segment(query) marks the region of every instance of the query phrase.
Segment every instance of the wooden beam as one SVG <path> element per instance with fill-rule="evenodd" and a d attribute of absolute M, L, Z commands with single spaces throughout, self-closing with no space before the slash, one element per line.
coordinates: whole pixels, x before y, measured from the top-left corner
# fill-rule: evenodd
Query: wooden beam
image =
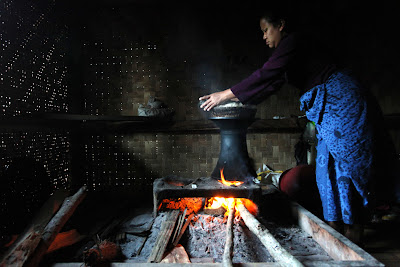
<path fill-rule="evenodd" d="M 361 262 L 366 266 L 384 266 L 369 254 L 345 237 L 326 224 L 320 219 L 297 203 L 292 202 L 292 210 L 298 221 L 300 228 L 313 237 L 313 238 L 334 260 L 351 261 L 357 261 Z"/>
<path fill-rule="evenodd" d="M 59 210 L 46 226 L 43 232 L 40 236 L 40 240 L 38 245 L 35 251 L 27 261 L 25 266 L 38 266 L 41 259 L 48 249 L 54 240 L 56 236 L 68 220 L 72 215 L 77 207 L 82 201 L 86 195 L 86 186 L 82 186 L 73 196 L 66 198 Z"/>
<path fill-rule="evenodd" d="M 240 200 L 238 200 L 237 205 L 238 210 L 246 225 L 260 240 L 267 249 L 271 255 L 276 261 L 284 266 L 299 267 L 304 265 L 282 247 L 280 244 L 266 228 L 247 210 Z"/>

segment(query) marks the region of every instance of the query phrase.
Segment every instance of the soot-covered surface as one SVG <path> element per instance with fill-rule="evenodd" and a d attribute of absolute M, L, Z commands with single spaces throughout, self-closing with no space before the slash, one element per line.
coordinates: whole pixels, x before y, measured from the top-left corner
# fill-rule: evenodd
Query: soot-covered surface
<path fill-rule="evenodd" d="M 225 244 L 226 220 L 223 216 L 218 216 L 202 214 L 197 214 L 193 218 L 180 242 L 184 247 L 190 258 L 211 258 L 216 262 L 221 262 Z M 150 255 L 160 230 L 162 222 L 166 219 L 166 212 L 160 212 L 156 218 L 153 218 L 150 209 L 148 213 L 139 214 L 126 222 L 124 226 L 131 229 L 148 229 L 152 223 L 151 231 L 139 255 L 137 252 L 145 240 L 145 237 L 129 234 L 127 234 L 126 241 L 120 244 L 122 251 L 128 262 L 146 262 Z M 286 249 L 300 260 L 326 260 L 330 259 L 326 252 L 317 244 L 313 238 L 294 225 L 271 222 L 262 222 Z M 235 217 L 233 226 L 234 240 L 233 263 L 246 262 L 273 262 L 274 260 L 256 236 L 249 231 L 241 218 Z"/>
<path fill-rule="evenodd" d="M 195 258 L 212 258 L 217 262 L 221 262 L 225 244 L 226 232 L 226 220 L 223 216 L 201 215 L 197 215 L 189 226 L 186 243 L 182 243 L 190 257 Z M 234 220 L 233 229 L 234 237 L 233 262 L 273 262 L 273 259 L 257 237 L 252 234 L 244 224 L 242 220 L 237 217 Z"/>

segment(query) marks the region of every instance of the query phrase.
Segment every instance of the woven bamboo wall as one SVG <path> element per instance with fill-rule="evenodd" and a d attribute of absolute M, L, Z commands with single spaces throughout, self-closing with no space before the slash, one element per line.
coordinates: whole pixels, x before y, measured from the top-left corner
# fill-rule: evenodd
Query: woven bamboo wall
<path fill-rule="evenodd" d="M 4 174 L 9 166 L 13 165 L 14 161 L 21 159 L 27 159 L 38 162 L 46 172 L 48 179 L 51 179 L 54 188 L 67 188 L 70 176 L 70 132 L 63 130 L 53 129 L 30 131 L 26 129 L 24 130 L 9 130 L 0 132 L 0 173 Z M 17 166 L 20 168 L 24 168 L 24 166 Z"/>
<path fill-rule="evenodd" d="M 208 36 L 200 33 L 198 37 L 191 41 L 191 34 L 186 32 L 186 28 L 179 30 L 174 34 L 172 30 L 161 32 L 156 36 L 152 35 L 153 29 L 146 16 L 136 14 L 137 10 L 132 9 L 133 14 L 127 11 L 125 7 L 117 7 L 111 8 L 107 6 L 88 10 L 88 19 L 84 21 L 83 34 L 83 62 L 85 103 L 83 109 L 85 114 L 98 115 L 137 115 L 138 104 L 146 104 L 150 96 L 158 97 L 168 105 L 176 110 L 175 119 L 180 121 L 202 119 L 197 107 L 199 97 L 209 93 L 228 88 L 246 77 L 253 71 L 262 66 L 271 51 L 263 46 L 263 53 L 255 60 L 250 60 L 243 62 L 231 60 L 238 55 L 229 50 L 218 38 L 209 40 Z M 298 91 L 288 86 L 259 106 L 258 118 L 271 118 L 275 116 L 289 116 L 293 114 L 299 114 Z M 198 22 L 192 25 L 193 21 L 188 20 L 188 24 L 193 26 L 194 30 L 204 27 Z M 173 27 L 170 17 L 164 28 Z M 182 42 L 175 40 L 181 38 Z M 193 44 L 196 40 L 199 44 Z M 148 12 L 145 8 L 144 13 Z"/>
<path fill-rule="evenodd" d="M 13 120 L 26 119 L 39 113 L 53 112 L 58 113 L 68 113 L 70 104 L 68 76 L 68 64 L 66 59 L 68 48 L 68 27 L 62 23 L 62 17 L 67 10 L 60 11 L 55 0 L 44 0 L 26 3 L 13 0 L 6 0 L 0 2 L 0 18 L 1 22 L 0 33 L 0 119 L 9 122 Z M 17 159 L 26 158 L 41 164 L 56 188 L 67 186 L 70 173 L 70 157 L 69 153 L 70 133 L 66 130 L 61 130 L 57 128 L 39 129 L 39 127 L 25 127 L 21 120 L 18 127 L 9 127 L 2 125 L 0 132 L 0 167 L 1 173 Z"/>
<path fill-rule="evenodd" d="M 150 96 L 157 97 L 176 110 L 174 119 L 178 121 L 199 120 L 203 118 L 197 106 L 199 96 L 227 88 L 237 83 L 262 65 L 268 57 L 270 52 L 262 42 L 257 27 L 253 33 L 249 25 L 248 35 L 235 40 L 235 44 L 223 42 L 225 37 L 214 38 L 213 33 L 221 24 L 215 24 L 214 29 L 208 28 L 206 34 L 207 21 L 193 13 L 189 16 L 172 8 L 167 11 L 158 10 L 157 17 L 152 16 L 155 11 L 154 7 L 116 6 L 99 6 L 95 9 L 89 8 L 82 23 L 83 49 L 82 65 L 84 85 L 84 102 L 83 113 L 93 115 L 137 115 L 138 104 L 146 104 Z M 219 134 L 190 134 L 186 135 L 162 134 L 134 134 L 127 136 L 93 136 L 89 138 L 85 153 L 89 164 L 84 179 L 95 188 L 101 188 L 103 184 L 123 186 L 129 184 L 142 185 L 151 184 L 152 179 L 172 174 L 190 178 L 208 175 L 215 166 L 219 149 Z M 254 159 L 256 170 L 263 162 L 278 170 L 285 170 L 295 165 L 294 146 L 300 134 L 280 133 L 248 134 L 249 155 Z M 303 114 L 299 109 L 299 97 L 297 89 L 287 85 L 258 106 L 257 117 L 264 119 L 270 119 L 275 116 L 286 117 Z M 357 58 L 349 58 L 349 65 L 370 78 L 373 69 L 362 69 Z M 398 112 L 387 100 L 393 98 L 382 93 L 377 99 L 388 106 L 384 108 L 384 112 Z M 381 88 L 382 80 L 373 80 L 374 88 Z"/>
<path fill-rule="evenodd" d="M 216 88 L 212 83 L 220 83 L 222 78 L 208 77 L 206 73 L 197 72 L 196 66 L 190 65 L 190 62 L 181 62 L 177 65 L 170 66 L 160 53 L 162 49 L 159 45 L 148 43 L 135 43 L 127 42 L 123 48 L 119 50 L 112 48 L 103 42 L 91 41 L 94 43 L 85 43 L 85 54 L 90 55 L 85 70 L 85 80 L 84 85 L 86 97 L 85 102 L 85 113 L 92 115 L 119 115 L 136 116 L 139 104 L 146 104 L 150 96 L 155 96 L 176 110 L 175 120 L 194 120 L 203 119 L 197 105 L 199 97 L 218 89 L 222 90 L 234 84 L 237 79 L 225 80 L 225 87 Z M 297 88 L 286 86 L 259 105 L 257 117 L 264 119 L 279 116 L 287 117 L 291 115 L 300 115 Z M 240 77 L 244 79 L 248 71 L 244 70 Z"/>
<path fill-rule="evenodd" d="M 56 23 L 61 16 L 56 10 L 56 1 L 44 0 L 24 4 L 13 0 L 6 0 L 0 2 L 0 17 L 1 21 L 0 36 L 0 118 L 21 117 L 44 112 L 56 112 L 67 113 L 69 108 L 68 71 L 66 59 L 68 47 L 68 30 L 66 26 Z"/>
<path fill-rule="evenodd" d="M 91 135 L 85 147 L 86 162 L 85 169 L 85 182 L 95 190 L 107 187 L 117 187 L 132 186 L 138 190 L 144 190 L 144 186 L 150 188 L 154 179 L 173 174 L 186 178 L 209 177 L 215 166 L 219 157 L 220 141 L 220 134 L 161 134 L 140 134 L 118 135 Z M 268 134 L 248 134 L 247 143 L 249 150 L 249 155 L 252 159 L 256 170 L 264 164 L 276 170 L 285 170 L 296 165 L 294 157 L 294 145 L 298 140 L 300 134 L 283 134 L 272 133 Z"/>
<path fill-rule="evenodd" d="M 178 24 L 185 18 L 185 14 L 167 12 L 160 17 L 148 16 L 155 11 L 144 7 L 140 8 L 99 6 L 95 9 L 89 8 L 82 23 L 82 62 L 84 98 L 83 113 L 91 115 L 121 115 L 136 116 L 139 104 L 146 104 L 151 95 L 158 98 L 177 111 L 173 120 L 180 121 L 204 119 L 197 105 L 200 96 L 230 87 L 244 78 L 263 63 L 268 56 L 268 49 L 262 46 L 264 53 L 256 60 L 245 61 L 236 58 L 235 51 L 231 51 L 220 41 L 210 38 L 211 33 L 205 34 L 197 17 L 187 19 L 185 28 Z M 219 155 L 220 143 L 220 134 L 135 134 L 133 129 L 130 135 L 93 135 L 89 137 L 84 149 L 87 163 L 83 181 L 97 191 L 106 187 L 122 187 L 130 185 L 140 190 L 144 187 L 150 187 L 154 179 L 173 174 L 188 178 L 196 178 L 209 175 L 215 167 Z M 256 170 L 265 163 L 276 169 L 283 170 L 295 166 L 294 147 L 300 134 L 248 134 L 249 155 L 253 158 Z M 259 105 L 257 117 L 264 119 L 276 116 L 287 117 L 294 114 L 300 115 L 297 89 L 286 85 L 282 90 Z M 161 31 L 156 27 L 158 22 L 164 25 Z M 196 34 L 187 31 L 191 27 Z M 178 22 L 174 24 L 174 13 Z"/>

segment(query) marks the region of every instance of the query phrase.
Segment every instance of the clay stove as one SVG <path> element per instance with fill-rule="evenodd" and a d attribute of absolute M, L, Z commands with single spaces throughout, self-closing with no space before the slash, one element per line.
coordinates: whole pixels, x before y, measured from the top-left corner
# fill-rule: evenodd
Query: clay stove
<path fill-rule="evenodd" d="M 261 188 L 254 181 L 256 173 L 250 162 L 247 149 L 246 138 L 247 129 L 255 119 L 256 107 L 251 105 L 244 105 L 239 102 L 230 102 L 223 105 L 214 107 L 210 112 L 205 112 L 206 117 L 212 121 L 220 128 L 221 142 L 219 159 L 215 168 L 210 177 L 204 177 L 196 179 L 187 179 L 176 176 L 169 176 L 154 180 L 153 191 L 154 214 L 155 216 L 162 200 L 170 198 L 213 197 L 217 196 L 222 197 L 247 198 L 252 200 L 257 203 L 261 193 Z M 226 181 L 239 181 L 244 182 L 238 186 L 233 185 L 229 186 L 223 184 L 219 181 L 221 177 L 222 170 Z"/>

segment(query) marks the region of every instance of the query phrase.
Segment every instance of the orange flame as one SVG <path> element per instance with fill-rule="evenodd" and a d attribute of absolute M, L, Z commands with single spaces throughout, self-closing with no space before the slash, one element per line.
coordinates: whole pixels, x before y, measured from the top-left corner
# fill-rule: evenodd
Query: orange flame
<path fill-rule="evenodd" d="M 205 209 L 217 209 L 221 207 L 225 208 L 226 210 L 225 216 L 229 215 L 229 208 L 235 200 L 240 200 L 252 214 L 256 215 L 258 213 L 258 209 L 257 205 L 250 200 L 246 199 L 236 198 L 213 197 L 208 200 L 208 205 L 206 205 Z M 220 171 L 221 176 L 221 180 L 218 181 L 227 186 L 238 186 L 244 183 L 243 181 L 226 181 L 224 177 L 223 171 L 223 167 Z M 236 210 L 236 215 L 238 215 L 238 213 Z M 235 201 L 235 206 L 237 205 Z"/>
<path fill-rule="evenodd" d="M 226 181 L 223 174 L 223 167 L 220 171 L 221 176 L 221 180 L 218 180 L 223 184 L 228 186 L 235 185 L 233 186 L 238 186 L 244 183 L 245 182 L 239 181 Z"/>
<path fill-rule="evenodd" d="M 217 197 L 213 197 L 208 200 L 208 204 L 206 204 L 205 209 L 217 209 L 221 207 L 225 208 L 226 211 L 224 215 L 228 216 L 229 212 L 229 208 L 232 204 L 232 202 L 235 202 L 236 216 L 240 215 L 239 214 L 236 207 L 237 204 L 242 203 L 248 210 L 248 211 L 254 215 L 257 215 L 258 211 L 258 208 L 256 204 L 252 201 L 248 199 L 242 198 L 231 198 Z"/>
<path fill-rule="evenodd" d="M 236 199 L 232 198 L 217 197 L 213 197 L 209 199 L 209 205 L 205 208 L 208 209 L 217 209 L 221 207 L 223 207 L 228 211 L 230 206 L 232 205 L 232 202 Z"/>

